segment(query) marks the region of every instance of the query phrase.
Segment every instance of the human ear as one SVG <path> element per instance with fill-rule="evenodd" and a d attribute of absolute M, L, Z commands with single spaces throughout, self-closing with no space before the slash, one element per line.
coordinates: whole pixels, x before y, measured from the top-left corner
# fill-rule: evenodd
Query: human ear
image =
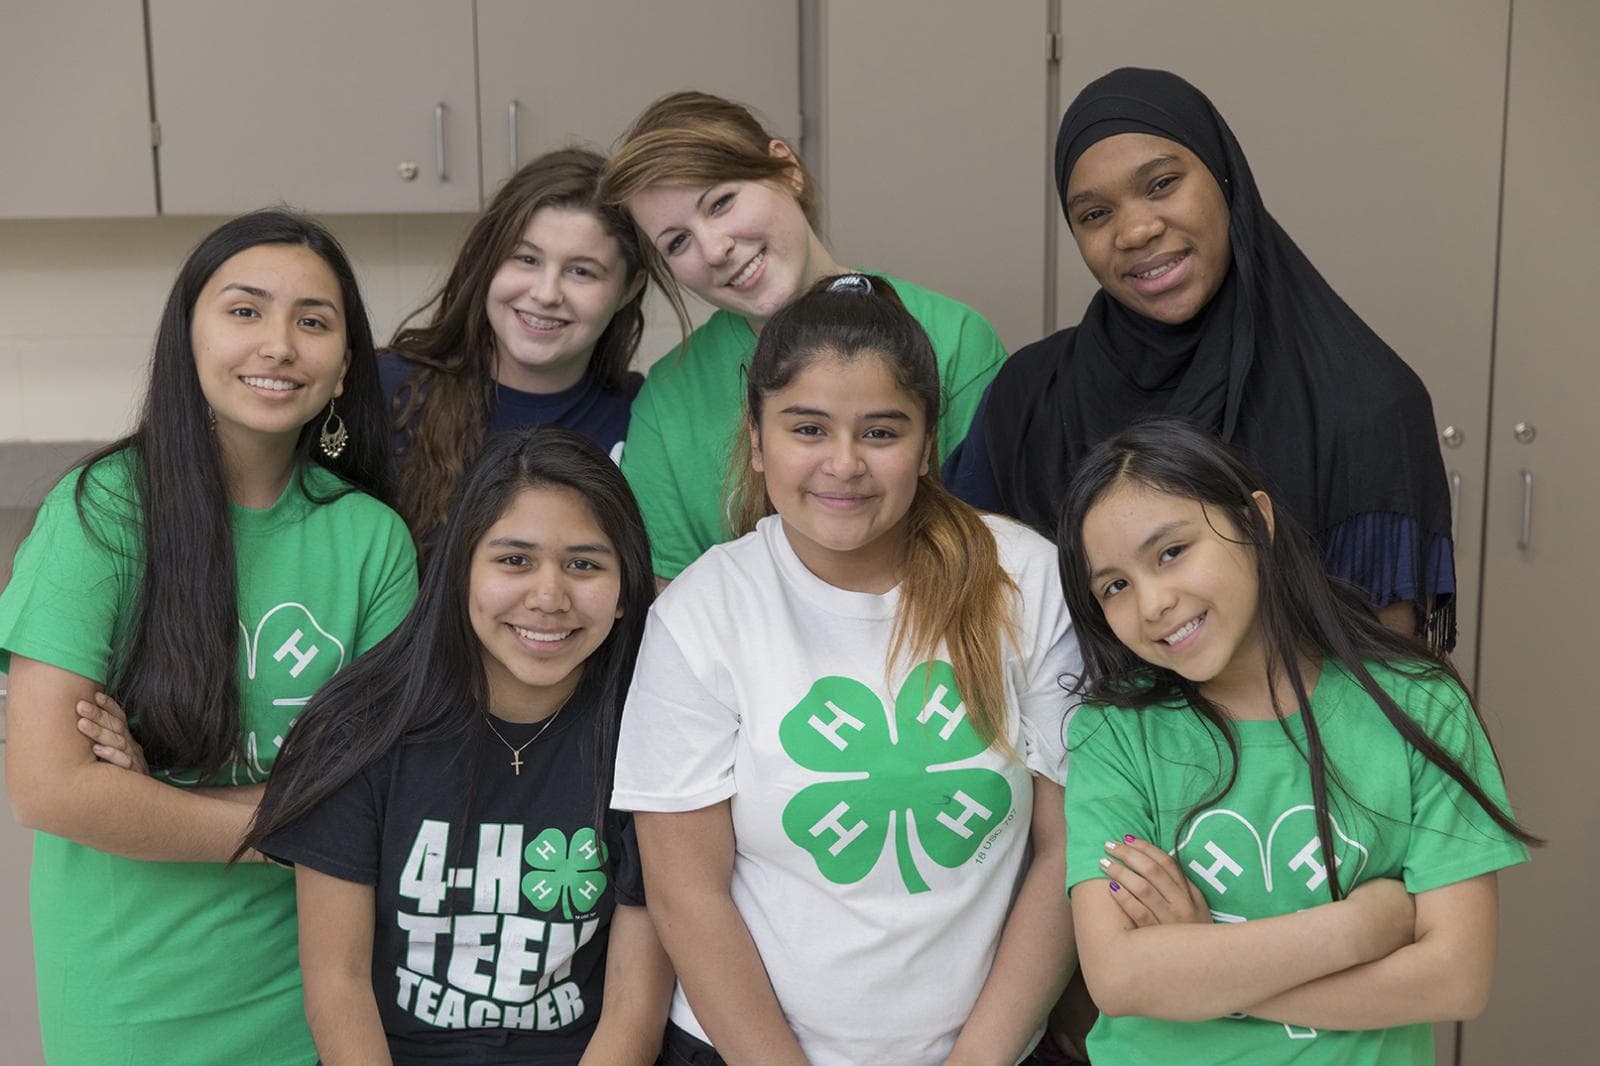
<path fill-rule="evenodd" d="M 762 454 L 759 428 L 753 424 L 748 427 L 751 455 L 750 459 L 751 467 L 755 472 L 764 474 L 764 462 Z"/>
<path fill-rule="evenodd" d="M 339 377 L 332 394 L 334 398 L 341 396 L 344 390 L 344 383 L 352 358 L 352 354 L 351 350 L 347 348 L 342 363 Z"/>
<path fill-rule="evenodd" d="M 804 179 L 798 159 L 788 144 L 780 139 L 775 138 L 769 141 L 768 151 L 770 156 L 788 163 L 789 167 L 786 179 L 797 199 L 804 192 Z"/>
<path fill-rule="evenodd" d="M 926 476 L 929 472 L 934 449 L 934 441 L 931 434 L 925 442 L 924 448 L 924 452 L 919 472 L 919 476 Z"/>
<path fill-rule="evenodd" d="M 1261 490 L 1257 490 L 1252 493 L 1252 499 L 1258 509 L 1262 514 L 1266 525 L 1269 541 L 1273 538 L 1274 530 L 1274 515 L 1272 502 L 1268 494 Z"/>
<path fill-rule="evenodd" d="M 627 304 L 642 292 L 648 281 L 648 276 L 645 271 L 641 269 L 633 280 L 628 283 L 618 304 L 619 307 Z"/>

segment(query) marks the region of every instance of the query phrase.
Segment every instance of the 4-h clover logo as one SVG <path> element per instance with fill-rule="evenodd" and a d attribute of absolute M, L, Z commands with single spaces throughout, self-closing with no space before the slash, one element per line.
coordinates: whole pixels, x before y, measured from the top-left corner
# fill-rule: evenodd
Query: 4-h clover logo
<path fill-rule="evenodd" d="M 563 918 L 569 920 L 593 910 L 606 887 L 607 879 L 603 869 L 607 854 L 604 843 L 598 840 L 592 827 L 582 827 L 573 834 L 570 849 L 565 834 L 558 828 L 549 828 L 540 833 L 524 850 L 524 857 L 533 870 L 522 878 L 521 889 L 536 909 L 548 913 L 560 902 Z"/>
<path fill-rule="evenodd" d="M 819 679 L 780 723 L 779 740 L 788 755 L 808 770 L 848 777 L 811 784 L 797 793 L 784 809 L 781 823 L 789 839 L 812 855 L 822 875 L 838 885 L 860 881 L 876 864 L 891 833 L 900 875 L 909 893 L 930 890 L 918 867 L 919 856 L 950 869 L 973 857 L 987 833 L 1008 815 L 1013 797 L 1010 783 L 990 768 L 952 766 L 987 750 L 968 720 L 951 665 L 937 660 L 915 666 L 900 688 L 891 714 L 870 687 L 849 677 L 831 676 Z"/>

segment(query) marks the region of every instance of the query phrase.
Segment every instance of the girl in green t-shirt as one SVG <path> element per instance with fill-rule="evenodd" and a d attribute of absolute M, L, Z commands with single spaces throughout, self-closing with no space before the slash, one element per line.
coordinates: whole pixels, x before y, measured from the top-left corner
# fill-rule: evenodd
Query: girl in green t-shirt
<path fill-rule="evenodd" d="M 53 1064 L 258 1062 L 305 1064 L 316 1058 L 301 1010 L 290 876 L 259 862 L 230 867 L 288 724 L 321 682 L 389 632 L 415 595 L 415 554 L 403 524 L 388 507 L 387 430 L 367 315 L 349 262 L 332 235 L 308 218 L 264 210 L 231 220 L 201 240 L 178 273 L 160 322 L 142 414 L 132 433 L 90 457 L 48 494 L 0 601 L 0 670 L 8 670 L 7 783 L 14 812 L 36 833 L 30 898 L 44 1053 Z"/>
<path fill-rule="evenodd" d="M 673 352 L 654 364 L 634 404 L 621 465 L 640 501 L 650 535 L 657 577 L 668 581 L 711 546 L 733 538 L 727 510 L 732 442 L 741 430 L 742 378 L 766 321 L 822 279 L 842 272 L 817 233 L 817 184 L 792 148 L 769 132 L 744 106 L 711 94 L 690 91 L 669 94 L 648 106 L 625 134 L 602 175 L 601 198 L 626 207 L 637 227 L 648 270 L 676 309 L 687 339 Z M 980 397 L 1007 354 L 994 330 L 978 312 L 948 297 L 896 278 L 893 283 L 907 310 L 930 336 L 939 370 L 942 412 L 935 437 L 939 462 L 965 437 Z M 681 291 L 703 298 L 716 312 L 691 335 Z"/>
<path fill-rule="evenodd" d="M 1083 973 L 1103 1014 L 1087 1045 L 1095 1063 L 1222 1062 L 1432 1063 L 1431 1022 L 1473 1017 L 1486 1003 L 1493 968 L 1497 870 L 1524 861 L 1533 838 L 1513 820 L 1490 742 L 1453 666 L 1423 644 L 1385 628 L 1356 588 L 1327 579 L 1308 535 L 1260 489 L 1264 479 L 1231 447 L 1189 423 L 1170 419 L 1137 423 L 1090 453 L 1068 489 L 1060 531 L 1061 577 L 1084 654 L 1083 706 L 1069 726 L 1067 877 Z"/>

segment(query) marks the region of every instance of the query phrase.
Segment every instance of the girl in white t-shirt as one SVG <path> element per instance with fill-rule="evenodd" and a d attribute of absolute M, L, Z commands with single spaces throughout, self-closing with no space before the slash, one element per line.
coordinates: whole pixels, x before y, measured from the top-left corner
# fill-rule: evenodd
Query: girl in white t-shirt
<path fill-rule="evenodd" d="M 848 275 L 822 282 L 766 323 L 748 372 L 746 432 L 740 436 L 732 517 L 743 538 L 714 548 L 676 579 L 652 609 L 622 724 L 613 806 L 634 811 L 653 918 L 679 975 L 665 1061 L 782 1064 L 1018 1062 L 1032 1047 L 1074 964 L 1070 917 L 1062 890 L 1065 690 L 1057 679 L 1080 668 L 1050 543 L 1012 521 L 980 515 L 942 489 L 932 460 L 940 398 L 938 368 L 927 336 L 882 278 Z"/>

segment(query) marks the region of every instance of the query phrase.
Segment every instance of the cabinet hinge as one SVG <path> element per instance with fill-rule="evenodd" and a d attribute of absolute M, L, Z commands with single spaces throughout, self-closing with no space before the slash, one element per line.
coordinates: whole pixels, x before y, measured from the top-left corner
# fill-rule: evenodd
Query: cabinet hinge
<path fill-rule="evenodd" d="M 1049 32 L 1047 36 L 1047 58 L 1050 63 L 1059 63 L 1062 58 L 1063 47 L 1062 34 L 1058 32 Z"/>
<path fill-rule="evenodd" d="M 161 147 L 161 131 L 159 122 L 150 122 L 150 144 L 153 149 Z"/>

